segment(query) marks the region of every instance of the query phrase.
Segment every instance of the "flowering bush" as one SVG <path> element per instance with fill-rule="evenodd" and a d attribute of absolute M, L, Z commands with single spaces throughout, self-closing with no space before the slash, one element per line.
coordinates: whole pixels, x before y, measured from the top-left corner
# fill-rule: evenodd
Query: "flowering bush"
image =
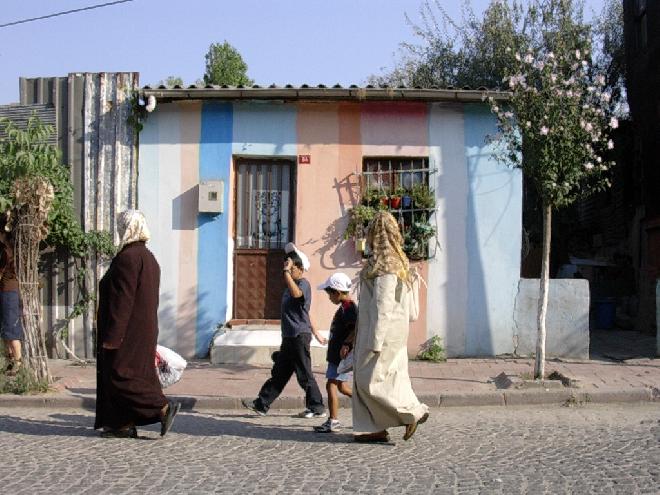
<path fill-rule="evenodd" d="M 618 120 L 608 112 L 611 95 L 605 88 L 605 76 L 594 72 L 590 63 L 588 49 L 571 49 L 558 53 L 540 49 L 515 54 L 516 73 L 505 79 L 512 96 L 508 102 L 500 104 L 491 97 L 489 103 L 498 120 L 500 142 L 504 144 L 504 150 L 511 163 L 521 168 L 534 183 L 543 201 L 553 207 L 566 206 L 579 197 L 609 186 L 608 171 L 615 164 L 608 159 L 614 146 L 608 134 L 609 129 L 618 128 Z"/>

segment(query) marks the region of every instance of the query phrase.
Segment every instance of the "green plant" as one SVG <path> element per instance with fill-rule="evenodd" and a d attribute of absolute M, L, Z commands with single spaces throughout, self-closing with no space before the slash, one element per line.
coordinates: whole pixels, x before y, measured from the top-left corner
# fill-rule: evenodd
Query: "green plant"
<path fill-rule="evenodd" d="M 430 189 L 428 185 L 424 184 L 415 184 L 411 191 L 411 196 L 414 204 L 414 208 L 419 209 L 431 209 L 435 208 L 435 197 L 434 193 Z"/>
<path fill-rule="evenodd" d="M 420 346 L 420 351 L 417 355 L 417 360 L 425 360 L 435 362 L 442 362 L 446 361 L 445 350 L 442 344 L 442 339 L 436 335 Z"/>
<path fill-rule="evenodd" d="M 142 131 L 143 127 L 143 123 L 148 114 L 145 103 L 140 96 L 138 91 L 134 90 L 131 90 L 128 97 L 130 105 L 130 112 L 127 118 L 127 122 L 134 130 L 136 135 Z"/>
<path fill-rule="evenodd" d="M 377 210 L 373 207 L 362 204 L 358 204 L 353 208 L 349 209 L 349 222 L 344 233 L 344 239 L 348 239 L 352 237 L 361 237 L 370 221 L 374 218 Z"/>
<path fill-rule="evenodd" d="M 31 116 L 23 130 L 7 119 L 0 120 L 4 136 L 0 140 L 0 203 L 8 220 L 8 229 L 16 228 L 14 234 L 20 247 L 15 252 L 20 270 L 18 276 L 25 310 L 24 315 L 26 322 L 37 321 L 24 328 L 27 337 L 29 332 L 32 344 L 43 341 L 43 333 L 39 328 L 38 317 L 40 302 L 37 287 L 39 260 L 45 251 L 65 250 L 76 260 L 79 300 L 75 303 L 71 318 L 80 314 L 93 298 L 96 288 L 91 283 L 81 284 L 81 272 L 90 271 L 93 257 L 111 256 L 115 252 L 110 234 L 106 232 L 84 232 L 77 220 L 73 206 L 73 188 L 68 167 L 62 164 L 59 150 L 48 142 L 49 137 L 54 131 L 52 127 L 42 124 L 36 116 Z M 30 371 L 38 372 L 37 377 L 48 376 L 45 352 L 35 352 L 32 345 L 26 345 L 25 362 Z M 54 329 L 56 336 L 62 332 L 62 328 Z"/>
<path fill-rule="evenodd" d="M 15 376 L 8 376 L 4 371 L 0 371 L 0 394 L 15 394 L 20 395 L 34 393 L 43 393 L 48 391 L 48 381 L 35 379 L 26 367 L 20 368 Z M 0 357 L 0 370 L 5 370 L 7 365 L 5 357 Z"/>
<path fill-rule="evenodd" d="M 369 188 L 363 193 L 361 200 L 361 204 L 366 206 L 370 206 L 377 209 L 387 209 L 387 203 L 388 195 L 387 191 L 381 189 L 375 188 Z"/>

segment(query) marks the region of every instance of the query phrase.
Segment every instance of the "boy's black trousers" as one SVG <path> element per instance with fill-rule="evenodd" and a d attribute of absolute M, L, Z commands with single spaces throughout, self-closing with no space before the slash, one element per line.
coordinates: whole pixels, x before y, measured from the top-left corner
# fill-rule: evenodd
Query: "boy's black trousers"
<path fill-rule="evenodd" d="M 283 337 L 279 353 L 277 353 L 271 373 L 271 378 L 266 381 L 262 387 L 255 402 L 255 407 L 267 412 L 274 400 L 279 396 L 294 372 L 300 386 L 305 392 L 305 402 L 306 408 L 316 413 L 324 413 L 324 408 L 322 396 L 311 369 L 311 362 L 310 343 L 312 337 L 310 333 L 304 333 L 294 337 Z"/>

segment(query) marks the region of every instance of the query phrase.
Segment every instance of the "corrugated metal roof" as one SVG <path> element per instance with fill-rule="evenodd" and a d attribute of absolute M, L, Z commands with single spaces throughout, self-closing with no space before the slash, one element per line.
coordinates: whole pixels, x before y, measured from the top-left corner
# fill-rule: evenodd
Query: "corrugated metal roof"
<path fill-rule="evenodd" d="M 28 119 L 33 115 L 36 115 L 42 123 L 56 127 L 56 113 L 55 109 L 52 105 L 44 104 L 25 105 L 15 104 L 10 105 L 4 105 L 0 106 L 0 118 L 7 118 L 12 121 L 15 125 L 22 129 L 26 128 Z M 57 145 L 57 134 L 53 132 L 47 141 L 53 145 Z M 3 128 L 0 128 L 0 138 L 5 138 Z"/>
<path fill-rule="evenodd" d="M 322 84 L 315 86 L 304 84 L 297 87 L 292 85 L 278 86 L 274 84 L 266 87 L 257 85 L 245 86 L 191 85 L 187 87 L 178 86 L 168 87 L 163 85 L 156 87 L 145 86 L 141 91 L 144 96 L 154 96 L 159 99 L 171 100 L 192 99 L 215 99 L 238 100 L 244 99 L 285 100 L 348 100 L 427 101 L 452 101 L 469 102 L 482 101 L 484 96 L 491 96 L 499 101 L 510 98 L 509 92 L 484 88 L 420 88 L 377 86 L 368 85 L 363 87 L 355 85 L 344 87 L 340 85 L 328 86 Z"/>

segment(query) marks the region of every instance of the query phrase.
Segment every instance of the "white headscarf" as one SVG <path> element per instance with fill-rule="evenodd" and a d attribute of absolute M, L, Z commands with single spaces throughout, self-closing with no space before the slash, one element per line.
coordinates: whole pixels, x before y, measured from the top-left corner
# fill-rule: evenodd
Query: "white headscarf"
<path fill-rule="evenodd" d="M 122 248 L 128 244 L 139 241 L 148 241 L 150 238 L 150 232 L 147 226 L 145 216 L 138 210 L 127 210 L 118 214 L 117 219 L 117 229 L 120 240 L 119 247 Z"/>
<path fill-rule="evenodd" d="M 304 271 L 308 271 L 310 267 L 310 262 L 307 256 L 294 245 L 291 241 L 284 246 L 285 253 L 289 253 L 294 252 L 299 256 L 302 262 Z"/>

